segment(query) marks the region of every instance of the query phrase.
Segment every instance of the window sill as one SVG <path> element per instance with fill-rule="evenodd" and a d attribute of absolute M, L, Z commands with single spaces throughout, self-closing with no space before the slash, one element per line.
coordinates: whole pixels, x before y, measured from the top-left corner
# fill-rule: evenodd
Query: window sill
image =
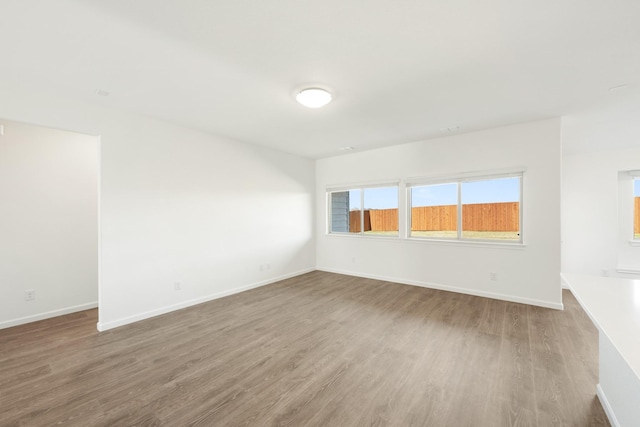
<path fill-rule="evenodd" d="M 339 233 L 326 233 L 325 236 L 332 238 L 338 237 L 339 238 L 362 239 L 360 238 L 379 240 L 400 240 L 400 235 L 377 235 L 373 234 Z"/>
<path fill-rule="evenodd" d="M 410 243 L 466 247 L 479 247 L 499 249 L 524 250 L 527 246 L 521 242 L 506 243 L 508 242 L 482 241 L 447 239 L 431 239 L 411 237 L 404 238 L 399 236 L 357 234 L 327 233 L 323 236 L 331 238 L 364 239 L 384 241 L 405 241 Z"/>
<path fill-rule="evenodd" d="M 484 240 L 480 241 L 451 239 L 428 239 L 424 238 L 408 237 L 406 240 L 413 243 L 424 244 L 444 245 L 451 246 L 474 247 L 480 247 L 502 249 L 521 250 L 526 248 L 525 244 L 521 242 L 504 242 L 488 241 Z"/>

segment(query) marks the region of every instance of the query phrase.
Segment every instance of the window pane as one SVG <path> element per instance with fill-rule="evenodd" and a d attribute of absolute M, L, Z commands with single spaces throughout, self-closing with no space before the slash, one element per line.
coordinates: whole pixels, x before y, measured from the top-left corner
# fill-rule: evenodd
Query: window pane
<path fill-rule="evenodd" d="M 398 235 L 398 187 L 380 187 L 378 188 L 364 188 L 364 232 L 367 234 L 380 235 Z"/>
<path fill-rule="evenodd" d="M 457 202 L 458 194 L 457 183 L 447 183 L 443 184 L 414 187 L 411 188 L 411 225 L 410 236 L 415 237 L 450 238 L 457 238 Z"/>
<path fill-rule="evenodd" d="M 360 190 L 347 190 L 349 191 L 334 192 L 330 193 L 330 233 L 360 233 Z"/>
<path fill-rule="evenodd" d="M 503 178 L 466 182 L 461 183 L 462 221 L 462 237 L 470 239 L 503 240 L 520 240 L 520 177 Z"/>
<path fill-rule="evenodd" d="M 640 239 L 640 179 L 636 178 L 634 180 L 634 239 Z"/>

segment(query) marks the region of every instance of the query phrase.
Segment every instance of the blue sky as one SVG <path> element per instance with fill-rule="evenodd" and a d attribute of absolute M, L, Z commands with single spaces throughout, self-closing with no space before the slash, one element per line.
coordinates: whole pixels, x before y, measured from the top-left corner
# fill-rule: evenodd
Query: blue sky
<path fill-rule="evenodd" d="M 515 178 L 505 178 L 486 181 L 481 181 L 462 183 L 462 204 L 486 203 L 507 202 L 518 202 L 520 199 L 520 178 Z"/>
<path fill-rule="evenodd" d="M 504 202 L 514 202 L 519 201 L 520 183 L 518 178 L 504 178 L 486 181 L 462 182 L 462 204 Z M 411 188 L 413 207 L 424 206 L 452 205 L 457 203 L 457 184 L 442 184 Z M 386 209 L 398 207 L 398 187 L 389 187 L 385 188 L 365 188 L 365 209 Z M 350 210 L 360 209 L 360 190 L 350 190 Z M 637 195 L 640 191 L 640 180 L 637 179 L 635 189 Z"/>
<path fill-rule="evenodd" d="M 640 197 L 640 179 L 634 179 L 634 196 L 636 197 Z"/>

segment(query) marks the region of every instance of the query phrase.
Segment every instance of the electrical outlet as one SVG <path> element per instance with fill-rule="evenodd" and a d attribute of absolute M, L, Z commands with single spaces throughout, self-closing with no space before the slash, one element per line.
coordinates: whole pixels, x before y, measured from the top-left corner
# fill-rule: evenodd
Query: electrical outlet
<path fill-rule="evenodd" d="M 174 290 L 176 291 L 180 291 L 182 288 L 182 282 L 178 281 L 174 282 Z"/>
<path fill-rule="evenodd" d="M 31 289 L 32 290 L 25 290 L 25 295 L 24 297 L 25 301 L 31 301 L 35 300 L 36 294 L 35 290 Z"/>
<path fill-rule="evenodd" d="M 497 273 L 495 272 L 490 272 L 489 276 L 491 281 L 497 281 L 498 279 Z"/>

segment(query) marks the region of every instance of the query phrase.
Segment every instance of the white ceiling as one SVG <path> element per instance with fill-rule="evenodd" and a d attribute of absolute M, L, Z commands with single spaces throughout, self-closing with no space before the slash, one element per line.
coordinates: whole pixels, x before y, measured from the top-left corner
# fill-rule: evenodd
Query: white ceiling
<path fill-rule="evenodd" d="M 601 110 L 627 112 L 640 109 L 640 0 L 394 0 L 53 0 L 0 0 L 0 78 L 41 90 L 155 117 L 201 130 L 313 158 L 339 154 L 339 147 L 352 146 L 361 150 L 441 136 L 443 128 L 459 126 L 462 132 L 548 117 Z M 333 89 L 334 101 L 323 109 L 313 110 L 297 105 L 292 93 L 303 84 L 321 84 Z M 94 94 L 97 88 L 111 92 L 107 97 Z M 628 87 L 611 92 L 609 88 L 624 84 Z"/>

